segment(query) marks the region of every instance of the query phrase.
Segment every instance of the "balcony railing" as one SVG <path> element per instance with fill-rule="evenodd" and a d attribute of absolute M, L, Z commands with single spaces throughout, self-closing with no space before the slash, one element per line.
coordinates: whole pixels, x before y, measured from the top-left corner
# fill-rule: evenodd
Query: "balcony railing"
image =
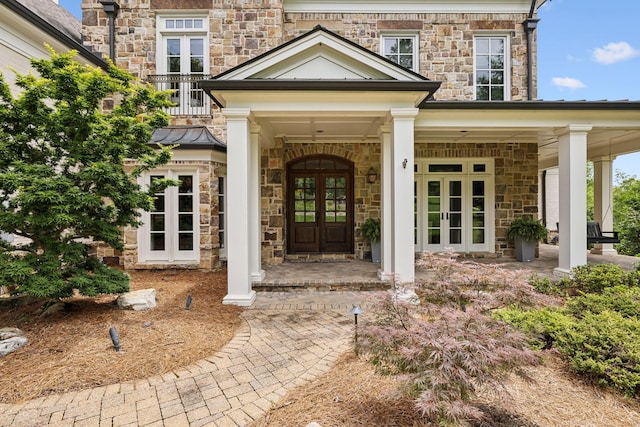
<path fill-rule="evenodd" d="M 168 109 L 169 114 L 175 116 L 203 116 L 211 114 L 211 100 L 198 85 L 198 81 L 208 79 L 212 76 L 200 74 L 191 74 L 187 75 L 175 74 L 167 75 L 152 75 L 148 76 L 148 82 L 154 84 L 158 90 L 168 90 L 172 91 L 170 100 L 177 105 Z"/>

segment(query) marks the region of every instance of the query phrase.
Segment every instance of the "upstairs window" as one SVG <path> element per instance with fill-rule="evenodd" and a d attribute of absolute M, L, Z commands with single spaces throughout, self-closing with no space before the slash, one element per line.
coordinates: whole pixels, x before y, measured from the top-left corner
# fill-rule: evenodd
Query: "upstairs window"
<path fill-rule="evenodd" d="M 500 101 L 509 99 L 509 80 L 508 65 L 509 61 L 508 54 L 508 40 L 506 36 L 479 36 L 474 39 L 475 79 L 475 86 L 476 100 L 481 100 Z"/>
<path fill-rule="evenodd" d="M 386 35 L 382 37 L 382 55 L 386 58 L 410 70 L 414 71 L 418 71 L 418 41 L 416 35 Z"/>
<path fill-rule="evenodd" d="M 208 77 L 209 70 L 208 57 L 208 19 L 204 17 L 158 17 L 158 25 L 157 68 L 159 76 L 156 76 L 154 80 L 161 90 L 173 90 L 171 100 L 177 105 L 168 112 L 173 115 L 196 115 L 209 114 L 210 102 L 198 85 L 198 81 Z"/>

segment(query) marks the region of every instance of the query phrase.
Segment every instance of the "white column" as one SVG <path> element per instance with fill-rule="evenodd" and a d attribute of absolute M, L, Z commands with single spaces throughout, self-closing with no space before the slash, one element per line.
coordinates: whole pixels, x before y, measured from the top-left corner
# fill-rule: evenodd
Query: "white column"
<path fill-rule="evenodd" d="M 559 265 L 554 271 L 560 274 L 568 274 L 574 267 L 586 264 L 587 260 L 586 241 L 586 187 L 587 135 L 593 126 L 587 125 L 569 125 L 559 137 L 559 225 L 560 229 L 559 242 Z"/>
<path fill-rule="evenodd" d="M 616 157 L 610 156 L 597 158 L 593 160 L 594 176 L 594 220 L 600 223 L 601 230 L 606 231 L 613 231 L 613 161 Z M 595 244 L 591 251 L 594 254 L 600 254 L 615 255 L 617 253 L 612 244 Z"/>
<path fill-rule="evenodd" d="M 261 261 L 261 199 L 260 190 L 261 186 L 260 143 L 259 138 L 260 130 L 260 126 L 254 125 L 250 127 L 250 135 L 249 196 L 249 208 L 248 213 L 250 216 L 250 260 L 251 282 L 259 282 L 263 280 L 265 276 Z"/>
<path fill-rule="evenodd" d="M 394 273 L 392 244 L 393 232 L 393 220 L 392 209 L 393 205 L 392 196 L 392 178 L 391 131 L 390 126 L 385 125 L 380 128 L 381 150 L 381 191 L 382 195 L 381 218 L 381 267 L 379 273 L 380 279 L 387 281 L 393 279 Z"/>
<path fill-rule="evenodd" d="M 250 270 L 250 247 L 253 242 L 250 237 L 252 217 L 249 213 L 250 201 L 250 145 L 249 120 L 250 110 L 242 108 L 221 110 L 227 121 L 227 177 L 228 181 L 227 204 L 227 251 L 228 293 L 223 300 L 223 304 L 233 304 L 243 306 L 250 306 L 255 301 L 255 291 L 251 289 Z"/>
<path fill-rule="evenodd" d="M 415 117 L 418 113 L 418 109 L 412 108 L 391 109 L 391 158 L 392 192 L 391 198 L 392 206 L 392 263 L 397 281 L 401 283 L 413 282 L 415 277 L 414 222 L 413 190 L 414 182 L 414 123 Z"/>

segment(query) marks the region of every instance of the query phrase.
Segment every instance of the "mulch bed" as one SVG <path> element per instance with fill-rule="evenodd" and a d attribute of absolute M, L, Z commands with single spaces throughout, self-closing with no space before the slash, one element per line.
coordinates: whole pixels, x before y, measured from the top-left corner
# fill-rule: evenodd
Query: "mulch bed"
<path fill-rule="evenodd" d="M 160 375 L 213 355 L 229 341 L 240 324 L 240 308 L 221 304 L 227 289 L 226 272 L 168 271 L 131 272 L 131 290 L 156 288 L 157 307 L 146 311 L 120 310 L 115 303 L 116 295 L 95 298 L 75 297 L 65 300 L 65 310 L 46 318 L 39 316 L 39 310 L 46 301 L 27 298 L 22 303 L 0 304 L 0 327 L 17 327 L 25 333 L 29 341 L 26 346 L 0 359 L 0 403 L 13 403 L 42 396 Z M 111 326 L 116 328 L 121 344 L 121 352 L 115 352 L 109 333 Z M 185 310 L 187 295 L 193 296 L 190 310 Z"/>

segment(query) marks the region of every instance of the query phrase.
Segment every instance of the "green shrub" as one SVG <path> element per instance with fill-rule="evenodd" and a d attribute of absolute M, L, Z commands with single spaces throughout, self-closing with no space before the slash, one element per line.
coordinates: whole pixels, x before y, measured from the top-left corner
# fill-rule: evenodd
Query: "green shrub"
<path fill-rule="evenodd" d="M 598 314 L 604 311 L 614 311 L 626 318 L 640 318 L 640 287 L 615 286 L 617 287 L 607 288 L 603 290 L 602 294 L 587 294 L 568 300 L 566 308 L 567 312 L 577 318 L 582 318 L 585 313 L 589 312 L 594 314 Z"/>
<path fill-rule="evenodd" d="M 528 343 L 531 348 L 539 350 L 551 348 L 555 340 L 555 336 L 560 332 L 573 326 L 574 319 L 556 308 L 545 308 L 534 310 L 521 310 L 517 308 L 509 308 L 495 311 L 492 316 L 497 319 L 508 323 L 525 333 L 529 336 Z"/>
<path fill-rule="evenodd" d="M 572 271 L 572 276 L 569 287 L 581 293 L 600 293 L 606 288 L 623 285 L 627 285 L 630 275 L 619 266 L 611 264 L 589 264 L 576 267 Z"/>
<path fill-rule="evenodd" d="M 611 385 L 630 396 L 637 396 L 640 392 L 640 320 L 636 318 L 625 318 L 619 313 L 607 309 L 597 314 L 586 312 L 580 321 L 573 323 L 572 327 L 558 331 L 555 335 L 556 344 L 561 353 L 567 356 L 572 366 L 577 372 L 585 374 L 598 384 L 603 385 Z"/>
<path fill-rule="evenodd" d="M 535 275 L 530 278 L 530 283 L 534 288 L 538 292 L 548 295 L 561 296 L 567 296 L 567 291 L 570 286 L 571 281 L 567 278 L 563 278 L 558 280 L 554 280 L 548 277 L 543 277 L 541 278 Z"/>

